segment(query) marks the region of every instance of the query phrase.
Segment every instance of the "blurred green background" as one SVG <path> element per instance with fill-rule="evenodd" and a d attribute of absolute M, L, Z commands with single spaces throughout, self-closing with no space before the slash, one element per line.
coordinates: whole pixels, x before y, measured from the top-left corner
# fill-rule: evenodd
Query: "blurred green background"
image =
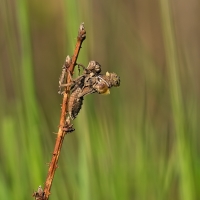
<path fill-rule="evenodd" d="M 46 178 L 48 167 L 54 147 L 56 133 L 58 129 L 62 96 L 58 95 L 58 79 L 66 56 L 73 54 L 78 30 L 80 23 L 85 22 L 87 37 L 82 46 L 78 61 L 86 66 L 90 60 L 97 60 L 102 66 L 103 72 L 115 72 L 121 77 L 121 87 L 112 89 L 109 97 L 95 94 L 85 97 L 83 108 L 74 123 L 76 131 L 65 137 L 57 171 L 53 182 L 50 199 L 81 200 L 163 200 L 167 199 L 186 200 L 200 199 L 200 149 L 199 145 L 200 111 L 199 104 L 200 56 L 200 28 L 199 24 L 200 12 L 200 4 L 198 0 L 189 1 L 157 0 L 110 1 L 70 0 L 47 1 L 31 0 L 0 0 L 0 92 L 0 199 L 7 200 L 21 200 L 30 199 L 33 192 L 39 185 L 43 186 Z"/>

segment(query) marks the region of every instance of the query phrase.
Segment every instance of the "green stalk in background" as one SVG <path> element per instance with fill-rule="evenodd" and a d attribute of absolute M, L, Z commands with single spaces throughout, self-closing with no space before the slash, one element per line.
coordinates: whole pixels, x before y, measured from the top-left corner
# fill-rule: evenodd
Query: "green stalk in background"
<path fill-rule="evenodd" d="M 180 182 L 179 190 L 180 196 L 182 200 L 189 200 L 195 199 L 194 186 L 194 181 L 192 164 L 190 146 L 190 134 L 187 128 L 189 121 L 187 121 L 184 105 L 184 97 L 182 94 L 181 82 L 180 77 L 180 66 L 179 62 L 175 36 L 173 23 L 172 20 L 173 19 L 172 14 L 172 9 L 168 0 L 160 1 L 161 14 L 163 27 L 163 35 L 165 47 L 167 67 L 168 67 L 170 96 L 171 103 L 172 109 L 172 113 L 174 125 L 176 137 L 176 143 L 177 147 L 176 151 L 177 155 L 177 169 L 179 177 L 179 184 Z"/>

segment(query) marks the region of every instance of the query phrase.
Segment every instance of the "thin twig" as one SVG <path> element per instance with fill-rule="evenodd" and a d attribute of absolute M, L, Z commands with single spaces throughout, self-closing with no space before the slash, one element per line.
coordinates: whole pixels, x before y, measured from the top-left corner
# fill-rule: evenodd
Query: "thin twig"
<path fill-rule="evenodd" d="M 70 128 L 70 120 L 68 121 L 66 121 L 66 116 L 68 105 L 69 96 L 70 86 L 68 86 L 67 88 L 66 86 L 65 92 L 63 96 L 62 108 L 61 112 L 59 129 L 57 135 L 57 137 L 53 153 L 51 162 L 50 163 L 47 177 L 44 188 L 44 200 L 48 200 L 50 194 L 50 190 L 52 185 L 52 183 L 57 166 L 60 153 L 65 134 L 66 134 L 68 128 Z M 68 73 L 66 81 L 67 84 L 70 83 L 71 79 L 71 75 L 73 75 L 74 67 L 75 67 L 78 56 L 82 43 L 86 37 L 86 32 L 84 28 L 84 24 L 82 23 L 80 26 L 78 34 L 77 41 L 73 55 L 70 63 L 65 62 L 65 65 L 68 65 L 68 71 L 71 73 Z M 62 128 L 65 126 L 65 129 Z"/>

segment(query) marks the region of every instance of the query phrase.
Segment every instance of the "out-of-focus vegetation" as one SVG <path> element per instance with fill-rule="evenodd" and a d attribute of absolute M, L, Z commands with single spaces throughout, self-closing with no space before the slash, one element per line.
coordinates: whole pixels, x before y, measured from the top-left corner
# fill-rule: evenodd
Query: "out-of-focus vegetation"
<path fill-rule="evenodd" d="M 102 64 L 103 72 L 109 71 L 118 73 L 121 78 L 121 87 L 113 88 L 109 96 L 93 95 L 87 96 L 84 101 L 84 105 L 78 117 L 74 122 L 76 131 L 66 136 L 51 192 L 50 199 L 81 200 L 124 200 L 128 199 L 141 200 L 163 200 L 167 199 L 186 200 L 200 199 L 200 156 L 199 139 L 200 118 L 199 99 L 200 61 L 199 50 L 200 38 L 199 13 L 200 9 L 198 0 L 188 2 L 167 0 L 159 1 L 139 1 L 75 1 L 67 0 L 61 1 L 15 0 L 2 0 L 0 8 L 0 89 L 1 93 L 0 104 L 0 199 L 19 200 L 31 199 L 32 192 L 40 185 L 44 184 L 53 149 L 59 122 L 61 97 L 57 94 L 58 88 L 58 79 L 66 56 L 73 54 L 79 24 L 84 21 L 87 35 L 77 61 L 87 66 L 89 60 L 95 60 Z"/>

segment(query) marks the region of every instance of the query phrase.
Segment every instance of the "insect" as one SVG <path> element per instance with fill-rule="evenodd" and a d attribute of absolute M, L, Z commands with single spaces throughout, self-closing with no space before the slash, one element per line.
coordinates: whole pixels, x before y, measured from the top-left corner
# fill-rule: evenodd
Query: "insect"
<path fill-rule="evenodd" d="M 81 108 L 83 103 L 84 97 L 85 96 L 89 94 L 95 93 L 104 94 L 110 94 L 110 92 L 109 88 L 113 87 L 118 87 L 120 84 L 120 77 L 116 74 L 107 72 L 105 75 L 101 74 L 101 66 L 98 62 L 94 61 L 90 61 L 86 69 L 82 64 L 76 64 L 79 66 L 83 67 L 84 71 L 83 70 L 83 75 L 80 76 L 74 80 L 69 84 L 61 84 L 62 81 L 59 82 L 60 86 L 60 87 L 65 86 L 71 86 L 70 91 L 71 92 L 68 104 L 68 114 L 71 119 L 74 120 L 80 111 Z"/>
<path fill-rule="evenodd" d="M 39 186 L 37 191 L 33 193 L 33 195 L 31 196 L 35 197 L 35 200 L 43 200 L 44 196 L 44 192 L 41 186 Z"/>
<path fill-rule="evenodd" d="M 66 80 L 66 78 L 67 70 L 71 62 L 71 59 L 69 55 L 66 57 L 66 58 L 65 62 L 62 68 L 62 72 L 59 79 L 59 89 L 58 93 L 61 94 L 65 93 L 61 90 L 62 86 Z"/>
<path fill-rule="evenodd" d="M 70 88 L 71 93 L 68 104 L 68 113 L 71 119 L 74 120 L 78 114 L 82 106 L 84 98 L 83 99 L 84 95 L 80 96 L 78 95 L 82 92 L 82 88 L 83 88 L 86 81 L 92 77 L 94 77 L 101 72 L 101 67 L 99 63 L 95 61 L 90 61 L 88 67 L 86 68 L 84 68 L 84 73 L 72 82 L 71 90 Z"/>
<path fill-rule="evenodd" d="M 81 84 L 79 81 L 77 84 L 77 89 L 72 92 L 69 101 L 69 105 L 68 109 L 69 115 L 71 118 L 71 119 L 75 119 L 75 118 L 78 114 L 81 108 L 83 103 L 83 99 L 86 95 L 94 93 L 105 94 L 110 94 L 110 92 L 109 88 L 113 87 L 118 87 L 120 84 L 120 80 L 119 76 L 116 75 L 118 74 L 106 72 L 106 75 L 101 75 L 95 74 L 91 76 L 83 76 L 82 80 L 81 78 Z"/>
<path fill-rule="evenodd" d="M 110 92 L 109 88 L 113 87 L 118 87 L 120 84 L 120 77 L 116 75 L 118 74 L 106 72 L 106 75 L 102 75 L 102 74 L 95 76 L 88 78 L 90 79 L 85 79 L 85 82 L 81 93 L 79 93 L 79 97 L 84 96 L 88 94 L 96 93 L 96 92 L 100 94 L 110 94 Z"/>

